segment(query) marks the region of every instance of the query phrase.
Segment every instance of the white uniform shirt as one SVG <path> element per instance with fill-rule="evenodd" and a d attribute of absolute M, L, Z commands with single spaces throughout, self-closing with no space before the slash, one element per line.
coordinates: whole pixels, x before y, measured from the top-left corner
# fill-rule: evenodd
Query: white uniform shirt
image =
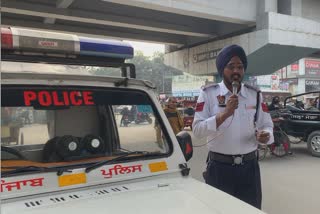
<path fill-rule="evenodd" d="M 255 136 L 255 130 L 263 130 L 270 133 L 270 139 L 267 144 L 270 144 L 274 142 L 273 131 L 273 123 L 270 114 L 263 111 L 261 106 L 262 100 L 262 96 L 260 96 L 260 104 L 257 117 L 256 128 L 254 125 L 254 116 L 256 112 L 257 91 L 242 84 L 240 92 L 238 94 L 239 103 L 238 107 L 235 111 L 233 118 L 231 116 L 228 118 L 217 128 L 216 123 L 216 116 L 219 112 L 223 112 L 225 108 L 219 106 L 218 96 L 220 95 L 220 102 L 223 95 L 225 98 L 225 104 L 232 94 L 222 82 L 214 86 L 205 87 L 201 92 L 197 102 L 198 108 L 195 114 L 193 125 L 193 132 L 195 136 L 200 138 L 207 137 L 208 147 L 210 151 L 228 155 L 245 154 L 249 153 L 257 149 L 258 143 Z"/>

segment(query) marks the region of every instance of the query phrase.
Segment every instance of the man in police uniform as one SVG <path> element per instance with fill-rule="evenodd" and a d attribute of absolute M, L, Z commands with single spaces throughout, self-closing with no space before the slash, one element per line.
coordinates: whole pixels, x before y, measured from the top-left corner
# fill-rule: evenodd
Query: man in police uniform
<path fill-rule="evenodd" d="M 197 102 L 196 111 L 193 124 L 193 132 L 196 137 L 207 137 L 208 146 L 209 152 L 205 177 L 206 183 L 238 198 L 260 209 L 262 196 L 261 191 L 260 169 L 257 159 L 257 149 L 258 143 L 269 144 L 274 142 L 273 131 L 273 124 L 269 113 L 265 112 L 267 110 L 262 101 L 262 97 L 259 90 L 245 84 L 241 83 L 247 66 L 247 58 L 243 48 L 235 44 L 222 49 L 218 55 L 216 61 L 216 65 L 219 73 L 223 78 L 223 82 L 203 87 Z"/>

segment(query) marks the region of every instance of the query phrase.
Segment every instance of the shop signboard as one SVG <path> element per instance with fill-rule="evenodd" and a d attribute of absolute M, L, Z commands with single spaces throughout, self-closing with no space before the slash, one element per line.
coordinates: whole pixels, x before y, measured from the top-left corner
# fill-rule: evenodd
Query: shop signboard
<path fill-rule="evenodd" d="M 320 90 L 320 80 L 306 80 L 305 83 L 305 91 L 308 92 Z"/>
<path fill-rule="evenodd" d="M 295 71 L 298 71 L 299 69 L 299 61 L 297 61 L 291 64 L 291 72 Z M 293 72 L 295 73 L 297 72 Z"/>
<path fill-rule="evenodd" d="M 305 62 L 305 74 L 306 76 L 315 77 L 319 77 L 320 75 L 320 60 L 312 59 L 306 59 Z"/>
<path fill-rule="evenodd" d="M 257 78 L 256 82 L 258 87 L 262 89 L 271 89 L 271 75 L 264 75 L 260 76 L 257 76 Z"/>
<path fill-rule="evenodd" d="M 209 60 L 211 59 L 215 59 L 216 58 L 218 54 L 221 49 L 214 49 L 216 50 L 212 50 L 199 53 L 193 55 L 193 62 L 196 63 Z"/>

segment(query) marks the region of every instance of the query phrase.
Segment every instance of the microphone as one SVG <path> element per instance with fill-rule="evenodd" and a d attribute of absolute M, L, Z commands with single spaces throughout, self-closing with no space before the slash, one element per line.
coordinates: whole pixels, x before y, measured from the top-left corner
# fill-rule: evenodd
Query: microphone
<path fill-rule="evenodd" d="M 232 91 L 233 95 L 237 95 L 237 91 L 239 86 L 239 82 L 237 81 L 233 81 L 232 84 L 233 93 Z"/>

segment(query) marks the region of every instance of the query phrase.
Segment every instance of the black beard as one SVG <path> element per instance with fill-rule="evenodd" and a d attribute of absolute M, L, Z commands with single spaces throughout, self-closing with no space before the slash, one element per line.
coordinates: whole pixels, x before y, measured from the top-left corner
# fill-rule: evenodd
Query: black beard
<path fill-rule="evenodd" d="M 230 79 L 223 74 L 223 78 L 224 82 L 227 86 L 232 86 L 232 83 L 235 77 L 238 77 L 235 79 L 237 79 L 239 83 L 241 83 L 243 79 L 243 77 L 239 76 L 241 75 L 235 74 L 231 75 L 231 79 Z"/>

